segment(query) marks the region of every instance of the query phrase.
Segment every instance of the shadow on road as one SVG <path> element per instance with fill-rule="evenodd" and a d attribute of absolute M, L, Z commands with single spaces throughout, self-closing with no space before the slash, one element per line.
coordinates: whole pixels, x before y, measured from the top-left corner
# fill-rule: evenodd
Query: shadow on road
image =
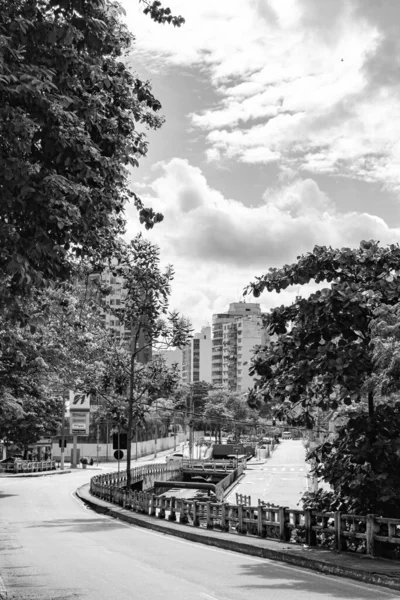
<path fill-rule="evenodd" d="M 43 527 L 52 528 L 62 528 L 66 531 L 77 533 L 82 532 L 82 533 L 101 532 L 119 529 L 126 528 L 126 525 L 113 519 L 112 520 L 97 518 L 90 518 L 86 519 L 53 519 L 50 521 L 41 521 L 36 524 L 29 525 L 29 528 L 39 528 Z"/>
<path fill-rule="evenodd" d="M 18 494 L 12 494 L 0 491 L 0 499 L 9 497 L 18 496 Z"/>
<path fill-rule="evenodd" d="M 265 565 L 261 564 L 243 564 L 241 574 L 244 576 L 249 575 L 253 577 L 258 577 L 262 580 L 259 585 L 254 585 L 244 582 L 243 589 L 248 591 L 250 588 L 266 591 L 266 597 L 270 597 L 267 592 L 276 592 L 286 590 L 291 590 L 293 594 L 293 599 L 301 591 L 309 592 L 311 600 L 315 597 L 319 598 L 323 595 L 330 599 L 337 598 L 337 599 L 348 600 L 350 595 L 352 600 L 372 600 L 378 598 L 385 598 L 397 600 L 399 596 L 397 592 L 384 588 L 386 593 L 381 595 L 382 588 L 377 586 L 375 590 L 361 589 L 362 582 L 352 584 L 348 580 L 344 580 L 340 578 L 325 578 L 324 574 L 319 574 L 317 581 L 310 571 L 304 569 L 304 577 L 299 569 L 295 571 L 290 568 L 281 568 L 281 565 L 277 564 L 266 563 Z M 273 582 L 274 578 L 280 582 Z"/>

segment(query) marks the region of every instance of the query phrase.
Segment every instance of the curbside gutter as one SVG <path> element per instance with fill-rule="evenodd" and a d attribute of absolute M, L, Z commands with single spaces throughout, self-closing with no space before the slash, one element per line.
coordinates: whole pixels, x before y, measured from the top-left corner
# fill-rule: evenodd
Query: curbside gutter
<path fill-rule="evenodd" d="M 219 532 L 211 532 L 205 529 L 192 529 L 186 525 L 182 525 L 162 520 L 146 515 L 135 513 L 99 499 L 91 495 L 89 489 L 90 483 L 76 489 L 76 495 L 94 511 L 116 518 L 128 523 L 165 534 L 173 535 L 186 540 L 240 553 L 282 562 L 294 566 L 359 581 L 400 591 L 400 571 L 396 563 L 391 565 L 392 561 L 376 560 L 359 556 L 355 557 L 326 550 L 306 549 L 300 546 L 286 546 L 277 541 L 254 538 L 237 538 L 230 534 Z M 348 564 L 353 561 L 352 567 Z"/>

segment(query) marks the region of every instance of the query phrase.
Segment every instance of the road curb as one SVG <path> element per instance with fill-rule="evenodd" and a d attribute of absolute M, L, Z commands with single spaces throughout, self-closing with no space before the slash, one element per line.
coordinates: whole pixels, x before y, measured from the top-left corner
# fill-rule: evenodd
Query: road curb
<path fill-rule="evenodd" d="M 379 586 L 384 586 L 393 590 L 400 591 L 400 578 L 392 578 L 386 574 L 367 571 L 361 571 L 351 566 L 335 564 L 326 560 L 311 558 L 299 553 L 299 549 L 281 549 L 264 546 L 252 545 L 250 540 L 227 539 L 223 538 L 216 532 L 205 532 L 203 529 L 201 534 L 188 528 L 184 525 L 173 525 L 153 517 L 137 514 L 91 496 L 89 490 L 89 483 L 76 489 L 76 495 L 86 504 L 96 512 L 110 516 L 131 524 L 198 543 L 253 556 L 281 562 L 302 568 L 327 574 L 347 578 L 358 581 Z M 278 546 L 279 542 L 274 542 L 268 541 Z M 393 564 L 393 571 L 397 565 Z"/>
<path fill-rule="evenodd" d="M 62 471 L 58 470 L 52 471 L 46 471 L 33 473 L 29 473 L 13 474 L 15 473 L 8 474 L 4 473 L 0 473 L 0 478 L 5 478 L 3 479 L 9 478 L 36 477 L 48 476 L 55 475 L 61 475 L 68 474 L 72 472 L 70 469 L 67 469 Z"/>

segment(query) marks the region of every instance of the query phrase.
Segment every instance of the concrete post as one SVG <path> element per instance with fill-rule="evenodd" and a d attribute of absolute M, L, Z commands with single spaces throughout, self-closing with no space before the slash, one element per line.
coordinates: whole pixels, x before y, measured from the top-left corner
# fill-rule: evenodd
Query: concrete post
<path fill-rule="evenodd" d="M 182 501 L 180 517 L 180 523 L 185 524 L 189 523 L 188 522 L 188 516 L 189 506 L 186 500 L 184 498 Z"/>
<path fill-rule="evenodd" d="M 311 546 L 315 546 L 316 544 L 316 532 L 312 529 L 313 521 L 312 514 L 312 510 L 310 509 L 305 509 L 304 511 L 305 521 L 306 539 L 307 545 Z"/>
<path fill-rule="evenodd" d="M 228 531 L 229 529 L 229 521 L 228 517 L 229 511 L 229 505 L 226 503 L 222 503 L 221 506 L 221 527 L 222 531 Z"/>
<path fill-rule="evenodd" d="M 259 537 L 263 537 L 263 524 L 262 519 L 263 515 L 263 511 L 262 509 L 263 507 L 260 500 L 258 502 L 257 522 L 257 529 L 258 535 Z"/>
<path fill-rule="evenodd" d="M 161 496 L 160 499 L 160 507 L 158 517 L 160 519 L 164 519 L 165 517 L 165 496 Z"/>
<path fill-rule="evenodd" d="M 240 504 L 238 506 L 238 531 L 240 534 L 244 534 L 246 533 L 243 518 L 243 506 L 244 505 Z"/>
<path fill-rule="evenodd" d="M 198 527 L 199 525 L 198 506 L 198 501 L 193 501 L 193 525 L 194 527 Z"/>
<path fill-rule="evenodd" d="M 176 521 L 176 497 L 172 497 L 171 499 L 170 506 L 170 513 L 168 519 L 170 521 Z"/>
<path fill-rule="evenodd" d="M 366 520 L 366 554 L 370 556 L 374 556 L 374 551 L 375 541 L 374 537 L 375 533 L 375 520 L 376 514 L 368 514 Z"/>
<path fill-rule="evenodd" d="M 206 507 L 207 512 L 206 515 L 206 520 L 207 518 L 206 525 L 207 529 L 213 529 L 213 524 L 212 511 L 211 502 L 207 502 Z"/>
<path fill-rule="evenodd" d="M 286 527 L 286 511 L 287 507 L 279 507 L 279 533 L 280 541 L 284 542 L 288 541 L 288 537 Z"/>
<path fill-rule="evenodd" d="M 150 516 L 155 516 L 156 514 L 156 498 L 155 494 L 151 494 L 150 503 Z"/>
<path fill-rule="evenodd" d="M 335 515 L 335 534 L 336 550 L 341 552 L 342 548 L 341 529 L 341 512 L 336 510 Z"/>

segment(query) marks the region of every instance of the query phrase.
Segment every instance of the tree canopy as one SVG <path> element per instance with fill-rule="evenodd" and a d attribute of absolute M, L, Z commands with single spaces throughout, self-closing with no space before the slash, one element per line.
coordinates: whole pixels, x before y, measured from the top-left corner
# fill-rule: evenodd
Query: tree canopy
<path fill-rule="evenodd" d="M 334 490 L 325 496 L 329 503 L 325 506 L 325 510 L 339 510 L 356 514 L 376 513 L 380 515 L 395 517 L 400 517 L 400 442 L 399 438 L 400 424 L 400 404 L 389 405 L 385 403 L 379 403 L 372 417 L 363 412 L 350 412 L 344 426 L 339 429 L 338 435 L 334 440 L 325 442 L 312 451 L 308 457 L 316 461 L 316 475 L 323 478 Z"/>
<path fill-rule="evenodd" d="M 56 279 L 68 279 L 77 259 L 88 257 L 95 262 L 114 253 L 116 240 L 125 228 L 124 206 L 131 199 L 139 210 L 141 222 L 149 229 L 163 216 L 144 206 L 141 200 L 128 186 L 129 168 L 138 166 L 138 159 L 147 152 L 145 128 L 158 129 L 164 120 L 158 115 L 162 104 L 153 96 L 149 81 L 142 81 L 127 65 L 123 58 L 134 40 L 123 21 L 123 10 L 115 0 L 0 0 L 0 279 L 2 300 L 16 293 L 27 293 L 33 285 L 40 286 Z M 184 21 L 156 2 L 145 2 L 145 11 L 156 21 L 180 26 Z"/>
<path fill-rule="evenodd" d="M 381 247 L 376 241 L 362 242 L 357 249 L 338 249 L 316 246 L 312 252 L 298 258 L 297 262 L 279 269 L 273 268 L 265 275 L 256 279 L 249 287 L 257 298 L 264 291 L 281 291 L 291 285 L 305 284 L 313 280 L 317 283 L 325 282 L 331 286 L 310 294 L 308 298 L 299 298 L 290 306 L 283 306 L 273 309 L 265 318 L 265 325 L 273 338 L 269 345 L 258 348 L 253 360 L 252 373 L 258 376 L 255 393 L 250 396 L 250 401 L 255 401 L 257 395 L 262 397 L 268 404 L 276 406 L 279 413 L 289 415 L 293 422 L 310 426 L 315 425 L 316 407 L 325 410 L 335 408 L 342 404 L 349 406 L 354 402 L 367 401 L 370 415 L 374 412 L 374 396 L 377 392 L 376 380 L 373 376 L 375 367 L 374 342 L 371 327 L 376 317 L 376 309 L 397 304 L 400 290 L 400 247 L 396 245 Z"/>
<path fill-rule="evenodd" d="M 21 444 L 26 442 L 47 429 L 49 435 L 55 433 L 55 428 L 61 417 L 63 404 L 62 399 L 70 389 L 80 389 L 88 393 L 102 381 L 107 364 L 112 356 L 115 343 L 112 337 L 104 328 L 99 317 L 101 308 L 97 303 L 97 296 L 86 278 L 62 283 L 55 287 L 41 290 L 34 296 L 19 299 L 19 320 L 10 319 L 7 311 L 0 312 L 0 436 Z"/>

